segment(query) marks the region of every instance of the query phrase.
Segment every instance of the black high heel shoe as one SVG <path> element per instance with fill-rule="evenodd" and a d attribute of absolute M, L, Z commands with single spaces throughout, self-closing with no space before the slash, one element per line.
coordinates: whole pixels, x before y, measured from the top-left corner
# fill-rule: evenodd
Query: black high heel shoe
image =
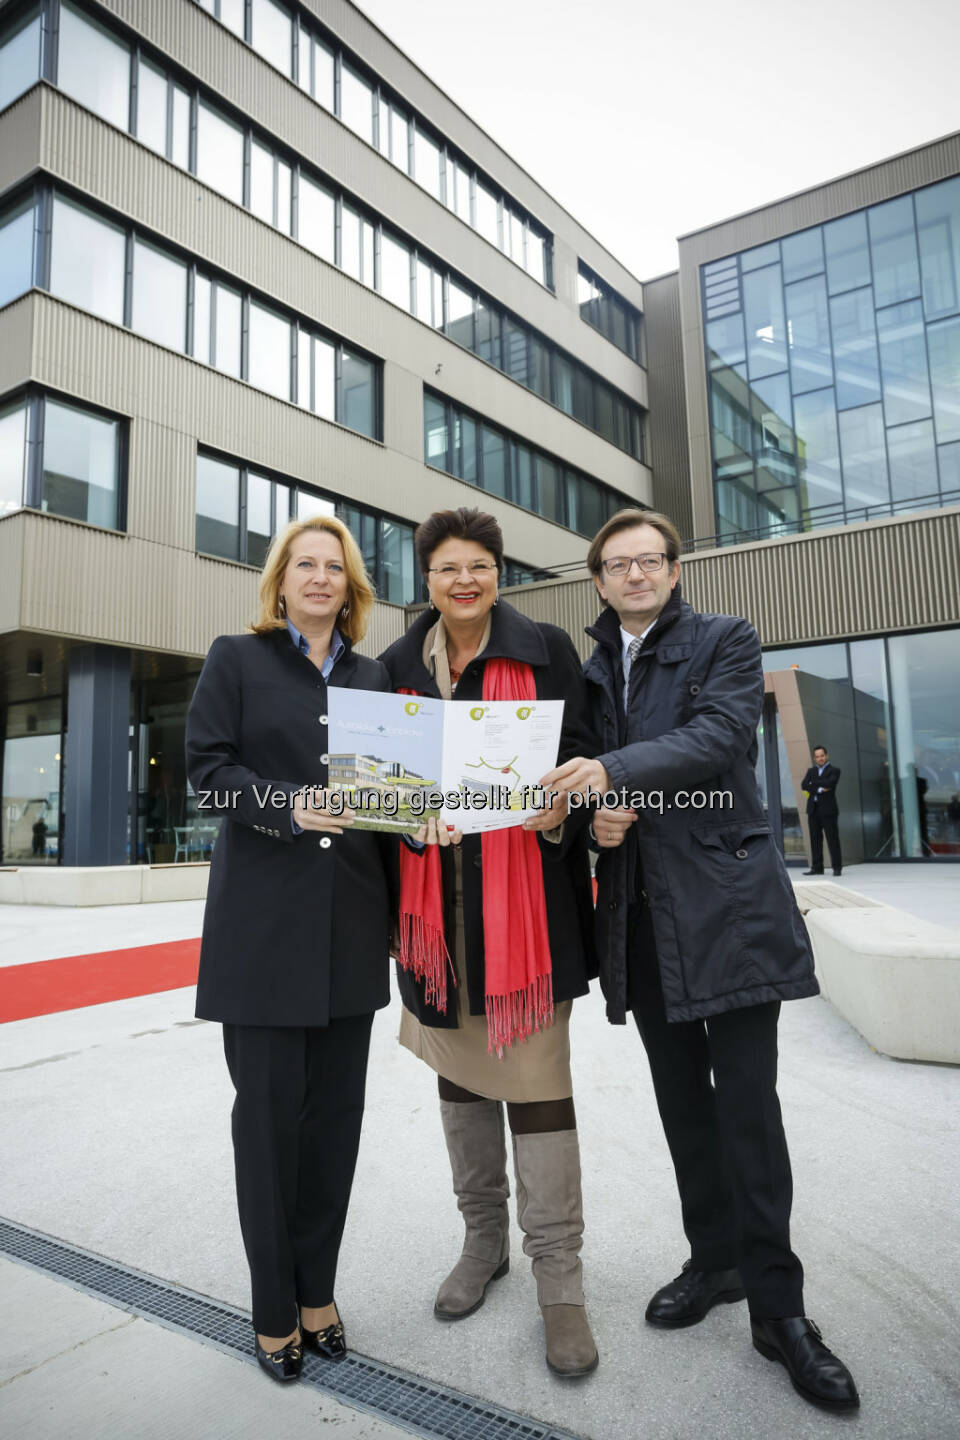
<path fill-rule="evenodd" d="M 319 1355 L 326 1360 L 337 1362 L 344 1360 L 348 1354 L 342 1322 L 338 1320 L 332 1324 L 316 1331 L 312 1331 L 305 1327 L 301 1320 L 300 1329 L 304 1347 Z"/>
<path fill-rule="evenodd" d="M 282 1383 L 300 1379 L 303 1360 L 303 1347 L 301 1341 L 291 1341 L 278 1350 L 270 1352 L 265 1351 L 255 1334 L 255 1350 L 257 1360 L 260 1366 L 272 1379 Z"/>

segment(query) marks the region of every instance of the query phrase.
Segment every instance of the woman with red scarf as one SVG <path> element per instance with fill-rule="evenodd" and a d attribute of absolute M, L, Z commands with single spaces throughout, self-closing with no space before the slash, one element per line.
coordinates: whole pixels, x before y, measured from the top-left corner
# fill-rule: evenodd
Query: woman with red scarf
<path fill-rule="evenodd" d="M 550 1369 L 563 1376 L 585 1375 L 599 1360 L 585 1311 L 580 1254 L 583 1228 L 579 1153 L 569 1060 L 569 1021 L 573 998 L 586 993 L 596 971 L 592 935 L 592 902 L 584 826 L 562 807 L 542 811 L 521 826 L 465 837 L 429 820 L 419 850 L 402 846 L 398 976 L 404 1006 L 399 1041 L 435 1070 L 454 1186 L 466 1231 L 462 1254 L 436 1295 L 435 1316 L 458 1321 L 480 1308 L 488 1284 L 508 1271 L 509 1216 L 503 1101 L 512 1133 L 519 1221 L 536 1280 Z M 474 508 L 433 513 L 416 531 L 415 544 L 430 596 L 430 608 L 381 656 L 397 692 L 461 700 L 564 700 L 560 762 L 591 745 L 581 664 L 569 636 L 557 626 L 532 622 L 498 596 L 504 546 L 498 521 Z"/>

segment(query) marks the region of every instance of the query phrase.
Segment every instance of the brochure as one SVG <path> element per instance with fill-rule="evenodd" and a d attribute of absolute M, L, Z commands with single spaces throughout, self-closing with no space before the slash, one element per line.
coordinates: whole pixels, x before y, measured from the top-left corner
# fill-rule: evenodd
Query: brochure
<path fill-rule="evenodd" d="M 414 833 L 431 813 L 466 833 L 508 828 L 537 813 L 545 801 L 537 783 L 557 762 L 564 701 L 451 701 L 330 686 L 328 690 L 329 790 L 344 793 L 344 802 L 357 811 L 356 827 Z"/>

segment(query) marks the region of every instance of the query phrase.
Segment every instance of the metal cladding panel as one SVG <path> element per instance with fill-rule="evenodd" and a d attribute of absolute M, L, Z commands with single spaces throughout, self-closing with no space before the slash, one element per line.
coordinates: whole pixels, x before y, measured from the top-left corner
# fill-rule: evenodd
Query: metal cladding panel
<path fill-rule="evenodd" d="M 427 382 L 588 473 L 636 498 L 647 498 L 649 469 L 519 384 L 333 266 L 324 263 L 303 246 L 201 184 L 54 90 L 44 89 L 43 161 L 45 168 L 120 213 L 158 233 L 187 254 L 207 260 L 263 294 L 416 377 L 417 387 Z M 385 428 L 385 442 L 422 460 L 422 428 L 408 424 L 400 426 L 397 446 L 390 425 Z M 646 402 L 646 374 L 633 366 L 642 381 L 637 399 Z"/>
<path fill-rule="evenodd" d="M 131 419 L 128 530 L 151 540 L 193 550 L 195 458 L 198 445 L 227 455 L 415 522 L 436 508 L 483 504 L 502 524 L 508 554 L 528 563 L 561 564 L 580 557 L 584 542 L 579 536 L 468 483 L 427 468 L 421 455 L 406 455 L 321 418 L 36 291 L 0 314 L 0 355 L 17 356 L 10 384 L 23 383 L 31 374 L 38 382 Z M 419 384 L 406 372 L 386 366 L 385 405 L 395 407 L 397 425 L 422 435 L 422 405 Z M 28 342 L 7 345 L 7 323 L 14 320 L 14 335 L 36 333 L 33 356 Z"/>
<path fill-rule="evenodd" d="M 13 562 L 23 566 L 22 597 L 16 622 L 2 627 L 188 656 L 203 656 L 217 634 L 242 632 L 256 617 L 259 571 L 36 512 L 20 512 L 9 545 L 5 534 L 12 521 L 0 523 L 0 559 L 9 548 Z M 375 654 L 403 632 L 404 612 L 400 607 L 377 603 L 364 651 Z"/>
<path fill-rule="evenodd" d="M 31 173 L 40 163 L 40 148 L 42 89 L 37 85 L 12 103 L 3 113 L 0 123 L 0 195 L 24 176 Z"/>
<path fill-rule="evenodd" d="M 711 465 L 709 424 L 699 272 L 700 265 L 782 237 L 950 177 L 960 173 L 960 131 L 919 148 L 679 239 L 681 313 L 694 523 L 696 536 L 710 535 L 716 530 Z"/>
<path fill-rule="evenodd" d="M 763 646 L 831 640 L 960 624 L 960 507 L 903 518 L 684 557 L 682 561 L 683 594 L 697 610 L 742 615 L 756 626 Z M 583 627 L 593 621 L 600 610 L 592 581 L 544 582 L 506 592 L 511 603 L 534 619 L 559 624 L 569 632 L 584 656 L 592 648 L 582 635 Z"/>
<path fill-rule="evenodd" d="M 33 349 L 34 315 L 34 297 L 29 294 L 11 302 L 0 310 L 0 396 L 31 379 L 31 360 Z"/>
<path fill-rule="evenodd" d="M 23 581 L 23 554 L 24 516 L 22 511 L 4 517 L 0 522 L 0 634 L 20 629 L 21 592 Z"/>
<path fill-rule="evenodd" d="M 683 536 L 692 535 L 693 518 L 690 489 L 690 471 L 685 410 L 679 286 L 679 275 L 675 272 L 646 283 L 645 287 L 647 340 L 651 361 L 649 372 L 650 413 L 648 423 L 651 463 L 653 471 L 653 497 L 655 508 L 671 516 Z"/>
<path fill-rule="evenodd" d="M 645 387 L 644 371 L 582 322 L 575 307 L 559 305 L 553 295 L 273 67 L 190 0 L 105 0 L 104 6 L 257 125 L 373 208 L 555 340 L 636 398 Z M 581 255 L 640 308 L 643 288 L 492 142 L 357 11 L 348 6 L 324 5 L 317 17 L 374 70 L 550 230 L 566 234 Z"/>

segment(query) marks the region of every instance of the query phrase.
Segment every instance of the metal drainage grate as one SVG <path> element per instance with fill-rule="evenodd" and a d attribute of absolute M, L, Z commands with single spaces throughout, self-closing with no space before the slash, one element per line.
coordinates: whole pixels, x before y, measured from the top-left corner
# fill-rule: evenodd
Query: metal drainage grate
<path fill-rule="evenodd" d="M 0 1218 L 0 1252 L 138 1316 L 193 1337 L 199 1337 L 219 1349 L 255 1364 L 250 1318 L 245 1312 Z M 302 1383 L 313 1385 L 347 1404 L 416 1434 L 441 1440 L 575 1440 L 566 1432 L 351 1352 L 346 1360 L 332 1367 L 313 1355 L 305 1354 Z"/>

